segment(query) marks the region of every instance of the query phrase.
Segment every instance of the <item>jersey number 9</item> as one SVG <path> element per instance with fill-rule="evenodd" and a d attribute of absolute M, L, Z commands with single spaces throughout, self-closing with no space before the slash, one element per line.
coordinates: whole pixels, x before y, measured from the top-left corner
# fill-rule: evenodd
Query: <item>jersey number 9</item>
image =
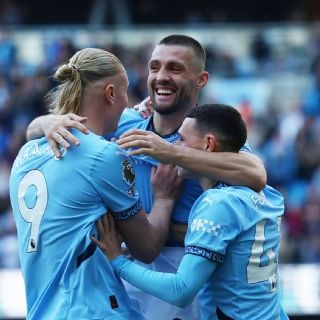
<path fill-rule="evenodd" d="M 37 251 L 39 234 L 40 224 L 46 208 L 48 199 L 48 193 L 45 178 L 42 172 L 38 170 L 31 170 L 24 176 L 19 185 L 18 192 L 18 204 L 20 212 L 24 220 L 31 224 L 31 229 L 30 236 L 28 242 L 28 247 L 27 251 L 30 252 Z M 35 187 L 37 191 L 36 192 L 36 197 L 35 204 L 31 207 L 27 206 L 26 200 L 26 196 L 27 190 L 31 187 Z"/>

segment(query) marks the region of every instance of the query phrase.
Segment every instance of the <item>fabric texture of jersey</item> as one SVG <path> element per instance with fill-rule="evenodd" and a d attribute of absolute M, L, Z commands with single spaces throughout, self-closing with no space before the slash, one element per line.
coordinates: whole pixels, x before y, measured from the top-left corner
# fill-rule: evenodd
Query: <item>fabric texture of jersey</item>
<path fill-rule="evenodd" d="M 280 222 L 284 211 L 283 198 L 280 193 L 268 186 L 259 194 L 245 187 L 219 185 L 205 192 L 195 203 L 190 214 L 188 228 L 185 241 L 185 247 L 186 253 L 202 256 L 218 264 L 211 278 L 202 290 L 200 297 L 203 305 L 208 306 L 202 309 L 201 319 L 211 319 L 213 309 L 217 307 L 224 314 L 232 319 L 271 320 L 280 319 L 280 286 L 278 276 L 278 259 L 280 239 Z M 210 305 L 215 307 L 208 312 Z"/>
<path fill-rule="evenodd" d="M 17 227 L 21 267 L 25 283 L 27 301 L 28 319 L 78 319 L 141 319 L 130 306 L 131 302 L 120 279 L 113 271 L 110 264 L 100 250 L 96 248 L 90 238 L 90 234 L 96 234 L 95 221 L 108 210 L 112 211 L 115 219 L 124 220 L 138 213 L 142 207 L 134 183 L 135 173 L 128 158 L 115 143 L 111 143 L 92 133 L 84 135 L 74 129 L 72 133 L 82 142 L 79 147 L 62 150 L 63 158 L 59 160 L 55 158 L 50 147 L 45 138 L 30 141 L 22 147 L 13 165 L 10 180 L 10 197 Z"/>
<path fill-rule="evenodd" d="M 198 318 L 199 310 L 198 298 L 194 298 L 194 303 L 190 306 L 180 309 L 169 304 L 157 298 L 147 294 L 125 282 L 125 284 L 130 296 L 134 297 L 135 308 L 140 311 L 145 315 L 145 320 L 153 319 L 154 320 L 163 320 L 163 316 L 169 319 L 174 318 L 179 318 L 185 320 L 192 320 Z M 134 156 L 130 158 L 134 166 L 136 173 L 136 187 L 140 195 L 144 210 L 149 213 L 153 205 L 153 194 L 150 180 L 152 167 L 157 165 L 158 161 L 148 156 Z M 203 191 L 197 180 L 187 179 L 183 191 L 172 212 L 172 222 L 187 224 L 190 211 L 197 198 L 201 195 Z M 151 270 L 167 272 L 173 272 L 177 269 L 180 260 L 176 257 L 182 257 L 184 253 L 183 245 L 171 240 L 166 243 L 166 249 L 161 251 L 158 258 L 152 263 L 147 266 L 139 261 L 137 263 Z M 107 136 L 106 139 L 117 138 L 124 133 L 131 129 L 139 129 L 149 131 L 153 131 L 153 121 L 152 117 L 145 119 L 141 117 L 139 113 L 133 109 L 126 108 L 122 114 L 119 122 L 117 131 Z M 176 132 L 162 137 L 170 143 L 176 143 L 180 135 Z M 247 145 L 241 150 L 251 152 L 250 147 Z M 180 246 L 180 253 L 173 247 Z M 167 248 L 172 246 L 172 250 Z"/>
<path fill-rule="evenodd" d="M 151 211 L 153 204 L 153 194 L 150 182 L 151 172 L 152 167 L 158 165 L 158 161 L 149 156 L 143 155 L 130 157 L 136 172 L 136 187 L 141 197 L 144 209 L 147 213 Z M 195 201 L 203 192 L 202 188 L 196 180 L 187 179 L 183 192 L 178 201 L 177 201 L 172 213 L 172 219 L 174 222 L 187 224 L 190 211 Z M 138 112 L 134 109 L 126 108 L 122 114 L 119 122 L 117 131 L 107 136 L 106 139 L 117 138 L 122 134 L 132 129 L 139 129 L 147 131 L 153 131 L 152 121 L 152 117 L 146 119 L 142 118 Z M 179 138 L 179 134 L 177 132 L 161 137 L 171 143 L 176 143 Z M 244 151 L 251 152 L 250 148 L 247 143 L 241 150 Z"/>
<path fill-rule="evenodd" d="M 214 189 L 205 192 L 194 206 L 190 217 L 186 242 L 186 254 L 182 259 L 177 271 L 173 273 L 156 272 L 149 270 L 120 256 L 112 261 L 112 266 L 121 277 L 143 290 L 175 305 L 184 305 L 190 302 L 198 290 L 202 287 L 203 292 L 200 316 L 192 319 L 210 320 L 214 319 L 255 320 L 289 320 L 280 302 L 280 291 L 277 267 L 277 261 L 280 239 L 280 221 L 283 214 L 283 197 L 276 191 L 268 186 L 262 193 L 257 193 L 247 188 L 241 187 L 228 187 L 221 184 Z"/>
<path fill-rule="evenodd" d="M 151 211 L 154 199 L 150 180 L 152 167 L 157 165 L 158 161 L 149 156 L 134 156 L 130 158 L 134 166 L 136 173 L 136 187 L 140 194 L 144 209 L 147 213 Z M 175 222 L 188 224 L 188 216 L 191 208 L 196 199 L 201 195 L 202 189 L 196 180 L 189 180 L 186 181 L 183 193 L 176 203 L 172 213 L 172 220 Z M 147 131 L 152 131 L 152 117 L 144 120 L 136 110 L 127 108 L 124 111 L 120 119 L 117 132 L 114 133 L 105 138 L 109 139 L 112 137 L 118 138 L 123 133 L 131 129 L 139 129 Z M 179 138 L 178 132 L 162 137 L 167 141 L 174 144 Z"/>
<path fill-rule="evenodd" d="M 144 316 L 144 320 L 154 320 L 175 319 L 192 320 L 198 318 L 199 312 L 199 307 L 196 298 L 194 304 L 185 308 L 177 308 L 132 286 L 125 281 L 125 286 L 133 302 L 135 309 Z M 130 159 L 134 166 L 136 174 L 136 188 L 140 195 L 143 207 L 146 213 L 150 212 L 152 208 L 154 199 L 151 183 L 151 175 L 152 167 L 158 165 L 158 161 L 148 156 L 132 156 Z M 202 189 L 196 180 L 187 180 L 185 184 L 183 193 L 179 200 L 177 201 L 172 213 L 172 222 L 187 224 L 190 211 L 193 204 L 202 192 Z M 180 260 L 184 253 L 184 245 L 170 239 L 166 244 L 166 248 L 162 250 L 157 258 L 150 264 L 146 265 L 138 261 L 135 262 L 152 270 L 161 270 L 169 272 L 176 270 Z M 119 122 L 117 131 L 107 136 L 106 139 L 117 138 L 122 134 L 131 129 L 139 129 L 153 132 L 152 117 L 147 119 L 142 118 L 139 113 L 133 109 L 126 108 L 122 114 Z M 179 138 L 177 131 L 175 133 L 161 137 L 171 143 L 175 143 Z"/>

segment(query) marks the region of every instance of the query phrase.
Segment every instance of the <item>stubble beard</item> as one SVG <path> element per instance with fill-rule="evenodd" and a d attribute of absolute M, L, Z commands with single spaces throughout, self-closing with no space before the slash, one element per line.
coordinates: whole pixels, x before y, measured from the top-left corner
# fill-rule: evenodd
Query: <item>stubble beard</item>
<path fill-rule="evenodd" d="M 179 99 L 175 99 L 172 104 L 168 105 L 161 105 L 157 104 L 154 97 L 152 97 L 152 102 L 154 110 L 158 113 L 162 115 L 170 115 L 178 112 L 184 110 L 189 110 L 194 106 L 191 106 L 192 97 L 188 94 L 184 92 L 177 98 Z"/>

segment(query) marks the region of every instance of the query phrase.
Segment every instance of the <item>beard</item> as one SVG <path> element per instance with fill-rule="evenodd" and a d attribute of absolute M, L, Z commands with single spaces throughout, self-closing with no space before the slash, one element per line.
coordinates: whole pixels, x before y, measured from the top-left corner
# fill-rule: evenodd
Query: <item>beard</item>
<path fill-rule="evenodd" d="M 187 110 L 191 108 L 190 104 L 192 100 L 192 96 L 188 93 L 186 91 L 181 91 L 181 94 L 178 96 L 176 98 L 171 104 L 167 104 L 161 105 L 157 104 L 153 95 L 150 95 L 152 102 L 153 107 L 156 112 L 162 115 L 170 115 L 183 110 Z"/>

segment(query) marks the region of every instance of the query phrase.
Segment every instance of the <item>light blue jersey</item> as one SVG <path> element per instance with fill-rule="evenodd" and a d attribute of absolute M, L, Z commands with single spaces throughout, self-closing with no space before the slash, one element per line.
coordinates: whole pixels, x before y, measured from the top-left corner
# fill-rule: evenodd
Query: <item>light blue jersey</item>
<path fill-rule="evenodd" d="M 153 205 L 153 194 L 150 182 L 151 172 L 152 167 L 158 165 L 158 161 L 149 156 L 142 155 L 140 156 L 136 156 L 130 157 L 135 168 L 136 174 L 136 187 L 140 194 L 144 209 L 146 212 L 150 212 Z M 178 201 L 177 201 L 172 213 L 172 219 L 174 222 L 187 224 L 190 211 L 196 199 L 201 195 L 203 191 L 197 180 L 188 179 L 185 184 L 183 192 Z M 105 138 L 109 139 L 112 137 L 119 138 L 120 135 L 132 129 L 139 129 L 147 131 L 153 131 L 152 118 L 143 119 L 137 111 L 133 109 L 126 108 L 122 114 L 118 126 L 118 131 Z M 162 138 L 171 143 L 175 143 L 179 140 L 179 136 L 178 132 L 176 132 L 166 136 L 162 136 Z M 241 150 L 251 152 L 247 145 Z"/>
<path fill-rule="evenodd" d="M 205 286 L 200 295 L 203 307 L 201 311 L 201 319 L 212 319 L 212 315 L 217 307 L 217 315 L 225 315 L 232 319 L 269 320 L 288 319 L 286 315 L 281 318 L 280 293 L 280 285 L 278 275 L 278 260 L 280 240 L 280 226 L 281 218 L 284 212 L 283 197 L 275 190 L 268 186 L 261 193 L 257 193 L 246 187 L 234 187 L 221 184 L 215 188 L 208 190 L 196 201 L 191 212 L 185 242 L 186 253 L 201 256 L 215 262 L 217 266 L 211 278 Z"/>
<path fill-rule="evenodd" d="M 196 202 L 191 211 L 185 243 L 185 253 L 176 273 L 166 273 L 147 270 L 139 265 L 120 256 L 113 260 L 112 264 L 115 270 L 122 278 L 143 290 L 153 295 L 177 306 L 184 306 L 190 303 L 198 291 L 205 285 L 202 294 L 202 301 L 199 319 L 204 320 L 220 319 L 225 320 L 289 320 L 280 303 L 280 289 L 278 275 L 278 260 L 280 237 L 280 223 L 284 210 L 282 196 L 274 189 L 267 187 L 260 194 L 244 187 L 230 187 L 220 184 L 216 188 L 206 191 Z"/>
<path fill-rule="evenodd" d="M 146 294 L 127 283 L 124 283 L 131 296 L 134 296 L 138 310 L 142 310 L 145 315 L 145 319 L 162 320 L 164 316 L 169 319 L 174 318 L 180 318 L 184 320 L 191 320 L 198 318 L 198 299 L 195 299 L 193 305 L 180 310 L 168 304 L 163 301 Z M 158 165 L 158 161 L 151 157 L 142 155 L 130 157 L 136 172 L 136 187 L 140 195 L 144 210 L 149 213 L 153 205 L 153 193 L 150 181 L 152 167 Z M 197 180 L 186 179 L 182 195 L 176 203 L 172 213 L 172 222 L 187 224 L 192 206 L 196 200 L 201 195 L 203 191 Z M 122 114 L 119 122 L 117 131 L 106 137 L 107 139 L 111 139 L 112 137 L 119 138 L 121 134 L 125 133 L 131 129 L 139 129 L 147 131 L 154 131 L 152 117 L 144 120 L 136 110 L 127 108 Z M 166 243 L 166 250 L 161 252 L 158 258 L 151 264 L 147 266 L 149 269 L 158 270 L 163 270 L 167 272 L 173 271 L 178 267 L 180 259 L 183 255 L 183 245 L 171 240 Z M 176 143 L 179 139 L 179 135 L 177 131 L 166 136 L 162 136 L 167 142 Z M 250 147 L 246 144 L 241 150 L 251 152 Z M 178 254 L 174 247 L 180 247 L 182 253 Z M 203 301 L 199 300 L 201 306 Z"/>
<path fill-rule="evenodd" d="M 152 167 L 158 165 L 158 161 L 149 156 L 134 156 L 130 158 L 134 166 L 136 173 L 136 187 L 140 194 L 144 209 L 147 213 L 151 211 L 154 199 L 153 197 L 153 193 L 150 181 Z M 174 222 L 187 224 L 190 210 L 193 204 L 203 191 L 199 184 L 196 180 L 192 180 L 188 179 L 185 184 L 183 193 L 176 203 L 172 213 L 172 219 Z M 139 129 L 147 131 L 153 131 L 152 121 L 152 117 L 147 119 L 143 119 L 138 112 L 133 109 L 127 109 L 123 112 L 118 125 L 118 130 L 112 135 L 117 138 L 123 133 L 131 129 Z M 176 131 L 175 133 L 161 137 L 171 143 L 176 143 L 180 137 Z"/>
<path fill-rule="evenodd" d="M 155 320 L 172 319 L 176 318 L 186 320 L 198 319 L 199 310 L 196 298 L 194 304 L 186 308 L 181 309 L 173 306 L 147 294 L 125 282 L 125 286 L 129 294 L 133 299 L 136 310 L 144 315 L 144 320 Z M 150 212 L 152 208 L 154 200 L 151 182 L 151 177 L 152 167 L 157 166 L 158 161 L 148 156 L 134 156 L 130 158 L 134 166 L 136 174 L 136 187 L 141 197 L 143 207 L 146 213 Z M 197 180 L 186 180 L 183 193 L 176 203 L 171 216 L 173 222 L 187 224 L 190 211 L 193 204 L 203 191 Z M 146 265 L 149 269 L 158 270 L 175 270 L 184 252 L 184 245 L 173 240 L 166 241 L 166 248 L 162 250 L 158 257 L 150 264 Z M 123 133 L 131 129 L 139 129 L 149 131 L 154 131 L 152 117 L 144 120 L 136 110 L 127 108 L 122 114 L 118 126 L 118 130 L 105 138 L 109 139 L 113 137 L 117 138 Z M 175 132 L 161 138 L 171 143 L 176 143 L 179 138 L 178 132 Z"/>
<path fill-rule="evenodd" d="M 68 319 L 72 320 L 105 319 L 141 319 L 131 308 L 130 300 L 119 277 L 114 273 L 108 261 L 101 251 L 97 249 L 90 238 L 90 234 L 96 234 L 95 221 L 108 210 L 114 212 L 115 219 L 124 220 L 138 213 L 142 206 L 134 186 L 135 173 L 129 160 L 115 143 L 111 143 L 92 133 L 84 135 L 73 129 L 72 133 L 82 141 L 80 147 L 63 150 L 65 156 L 60 160 L 55 159 L 51 149 L 45 138 L 30 141 L 22 147 L 13 165 L 10 180 L 10 197 L 17 227 L 21 267 L 25 283 L 28 314 L 28 319 L 43 319 L 47 320 Z"/>

